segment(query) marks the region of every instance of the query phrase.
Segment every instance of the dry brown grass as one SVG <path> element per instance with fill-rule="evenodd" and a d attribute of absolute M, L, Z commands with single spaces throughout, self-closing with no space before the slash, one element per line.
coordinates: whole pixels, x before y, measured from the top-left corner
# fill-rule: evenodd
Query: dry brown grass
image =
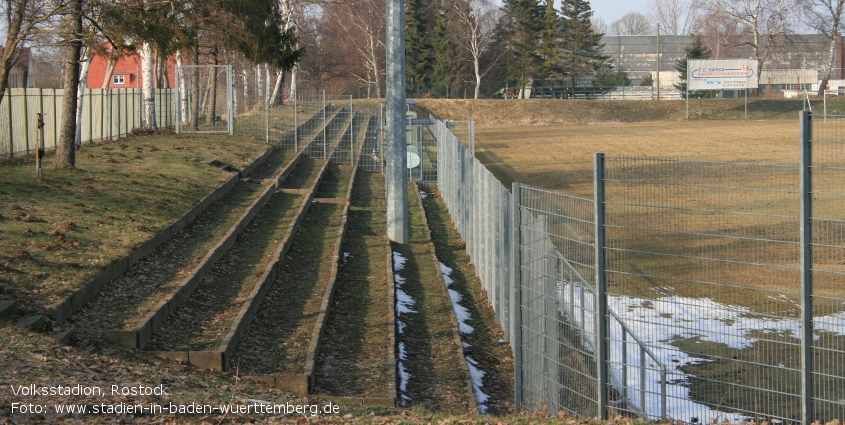
<path fill-rule="evenodd" d="M 738 304 L 757 310 L 793 316 L 798 313 L 797 304 L 774 301 L 769 296 L 784 293 L 797 302 L 800 282 L 798 240 L 798 193 L 799 126 L 796 120 L 662 122 L 594 125 L 478 126 L 476 130 L 476 155 L 508 186 L 512 181 L 592 197 L 594 154 L 603 151 L 608 157 L 667 158 L 712 162 L 729 161 L 789 165 L 781 168 L 710 164 L 685 164 L 607 159 L 608 178 L 620 180 L 644 180 L 664 182 L 656 186 L 615 182 L 608 184 L 608 219 L 615 227 L 607 232 L 614 245 L 631 251 L 611 251 L 611 268 L 623 274 L 610 275 L 613 291 L 638 296 L 676 295 L 709 298 L 728 304 Z M 816 294 L 845 298 L 840 279 L 831 274 L 819 274 Z M 843 270 L 840 251 L 820 247 L 816 259 L 818 268 L 835 272 Z M 841 218 L 841 200 L 817 198 L 816 212 L 825 217 Z M 842 309 L 839 303 L 819 297 L 816 314 L 827 314 Z M 815 179 L 830 191 L 836 184 L 828 180 L 842 176 L 818 173 Z M 828 243 L 842 244 L 841 238 L 817 231 Z M 626 205 L 622 204 L 655 204 L 672 209 Z M 760 191 L 739 190 L 729 187 L 754 187 Z M 832 228 L 824 232 L 840 231 Z"/>
<path fill-rule="evenodd" d="M 794 121 L 740 121 L 718 122 L 707 121 L 585 125 L 523 126 L 480 126 L 476 128 L 477 150 L 480 159 L 494 169 L 500 179 L 507 184 L 515 180 L 531 185 L 583 195 L 592 196 L 592 179 L 593 159 L 595 152 L 603 152 L 609 156 L 618 155 L 648 157 L 669 157 L 681 159 L 716 161 L 738 161 L 798 164 L 798 122 Z"/>

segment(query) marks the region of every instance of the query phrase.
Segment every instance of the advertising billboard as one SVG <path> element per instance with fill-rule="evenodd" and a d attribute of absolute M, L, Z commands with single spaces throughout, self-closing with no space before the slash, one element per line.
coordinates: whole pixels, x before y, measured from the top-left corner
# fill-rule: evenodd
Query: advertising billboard
<path fill-rule="evenodd" d="M 754 88 L 758 88 L 758 77 L 757 73 L 758 61 L 749 59 L 689 59 L 687 69 L 688 91 L 705 90 L 720 90 L 725 89 L 730 90 Z"/>

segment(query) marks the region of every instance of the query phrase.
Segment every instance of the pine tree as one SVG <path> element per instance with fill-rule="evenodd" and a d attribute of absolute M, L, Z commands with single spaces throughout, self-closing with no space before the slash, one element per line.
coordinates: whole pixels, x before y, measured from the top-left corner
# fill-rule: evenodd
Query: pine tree
<path fill-rule="evenodd" d="M 542 60 L 538 52 L 539 44 L 538 35 L 542 28 L 543 7 L 539 4 L 538 0 L 505 0 L 505 13 L 511 17 L 510 44 L 510 56 L 508 66 L 508 76 L 510 80 L 515 80 L 518 87 L 522 87 L 540 73 Z"/>
<path fill-rule="evenodd" d="M 434 58 L 432 82 L 444 85 L 456 83 L 462 81 L 468 72 L 469 58 L 466 51 L 459 47 L 453 38 L 454 34 L 450 30 L 451 25 L 456 19 L 454 7 L 460 7 L 459 5 L 449 6 L 443 2 L 437 4 L 436 12 L 433 46 Z"/>
<path fill-rule="evenodd" d="M 607 65 L 609 58 L 601 54 L 604 45 L 601 41 L 602 34 L 594 32 L 591 25 L 592 11 L 588 0 L 562 0 L 561 11 L 563 59 L 562 67 L 564 74 L 568 76 L 573 87 L 578 76 L 591 75 L 600 70 Z"/>
<path fill-rule="evenodd" d="M 538 53 L 542 61 L 540 67 L 541 77 L 548 79 L 556 78 L 561 75 L 561 68 L 560 64 L 561 60 L 560 37 L 561 33 L 561 22 L 557 12 L 554 7 L 554 0 L 546 0 L 546 7 L 544 12 L 542 30 L 540 36 L 540 43 L 538 49 Z"/>
<path fill-rule="evenodd" d="M 432 47 L 429 41 L 426 14 L 426 6 L 423 0 L 409 0 L 407 4 L 406 17 L 406 47 L 405 51 L 406 59 L 406 77 L 409 92 L 413 90 L 414 85 L 424 84 L 428 82 L 432 70 L 431 59 L 431 51 Z"/>
<path fill-rule="evenodd" d="M 680 83 L 673 86 L 682 92 L 682 96 L 686 96 L 687 86 L 687 68 L 688 60 L 693 59 L 705 59 L 710 58 L 711 53 L 705 45 L 700 37 L 696 36 L 691 46 L 685 49 L 685 56 L 675 61 L 674 67 L 679 73 Z M 701 91 L 689 92 L 690 98 L 699 98 L 704 97 L 705 92 Z"/>

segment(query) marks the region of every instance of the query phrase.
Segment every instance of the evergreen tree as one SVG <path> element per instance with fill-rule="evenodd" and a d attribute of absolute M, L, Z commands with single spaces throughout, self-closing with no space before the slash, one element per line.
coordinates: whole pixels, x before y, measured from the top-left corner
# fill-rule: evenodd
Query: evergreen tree
<path fill-rule="evenodd" d="M 516 81 L 517 87 L 522 87 L 540 73 L 542 61 L 538 52 L 539 40 L 537 36 L 542 29 L 543 8 L 537 0 L 505 0 L 504 10 L 506 14 L 512 21 L 510 25 L 510 57 L 508 63 L 508 76 L 511 81 Z"/>
<path fill-rule="evenodd" d="M 675 61 L 674 67 L 679 73 L 680 83 L 673 86 L 682 92 L 682 96 L 686 96 L 687 86 L 687 61 L 691 59 L 706 59 L 710 58 L 711 53 L 705 45 L 700 37 L 696 36 L 691 46 L 685 49 L 685 56 L 682 58 Z M 700 98 L 705 96 L 705 92 L 701 91 L 689 92 L 690 98 Z"/>
<path fill-rule="evenodd" d="M 467 75 L 470 58 L 465 50 L 461 49 L 454 39 L 454 35 L 450 28 L 457 18 L 455 14 L 455 7 L 460 7 L 461 5 L 448 6 L 444 1 L 437 4 L 436 11 L 433 46 L 434 58 L 432 82 L 444 85 L 457 83 L 463 81 Z M 440 94 L 445 95 L 445 89 Z"/>
<path fill-rule="evenodd" d="M 546 79 L 558 78 L 561 74 L 561 50 L 560 46 L 561 22 L 557 12 L 554 7 L 554 0 L 546 0 L 546 5 L 543 18 L 542 30 L 540 34 L 540 43 L 538 49 L 538 53 L 541 59 L 540 72 L 540 76 Z"/>
<path fill-rule="evenodd" d="M 561 11 L 563 57 L 562 70 L 569 78 L 573 87 L 578 76 L 591 75 L 600 70 L 608 63 L 609 58 L 601 54 L 604 45 L 601 41 L 602 34 L 596 33 L 592 28 L 591 23 L 592 11 L 588 0 L 562 0 Z"/>
<path fill-rule="evenodd" d="M 432 47 L 429 41 L 426 14 L 426 6 L 423 0 L 409 0 L 407 4 L 405 29 L 406 33 L 406 43 L 405 47 L 406 63 L 406 77 L 409 93 L 414 89 L 413 85 L 423 84 L 427 83 L 432 70 L 431 59 L 431 53 Z"/>

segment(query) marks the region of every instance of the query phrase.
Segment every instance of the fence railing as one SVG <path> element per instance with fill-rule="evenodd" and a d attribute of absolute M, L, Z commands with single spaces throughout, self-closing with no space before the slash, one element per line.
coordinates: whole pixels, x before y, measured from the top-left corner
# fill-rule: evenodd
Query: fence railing
<path fill-rule="evenodd" d="M 0 158 L 7 158 L 17 155 L 31 153 L 37 149 L 36 142 L 37 114 L 42 113 L 44 118 L 43 145 L 45 149 L 55 148 L 58 143 L 62 114 L 63 89 L 49 89 L 29 88 L 27 89 L 7 89 L 0 106 Z M 143 125 L 143 101 L 140 89 L 85 89 L 80 106 L 82 113 L 80 133 L 82 143 L 99 140 L 115 140 L 130 133 Z M 155 89 L 155 104 L 157 124 L 161 127 L 166 127 L 174 124 L 176 113 L 174 101 L 175 93 L 170 89 Z"/>
<path fill-rule="evenodd" d="M 696 423 L 759 421 L 808 424 L 845 417 L 845 266 L 845 117 L 816 117 L 802 112 L 802 156 L 798 165 L 596 156 L 596 198 L 589 198 L 516 184 L 509 193 L 439 121 L 433 126 L 438 142 L 438 187 L 514 350 L 516 405 L 531 410 L 564 411 L 588 417 L 619 414 Z"/>

